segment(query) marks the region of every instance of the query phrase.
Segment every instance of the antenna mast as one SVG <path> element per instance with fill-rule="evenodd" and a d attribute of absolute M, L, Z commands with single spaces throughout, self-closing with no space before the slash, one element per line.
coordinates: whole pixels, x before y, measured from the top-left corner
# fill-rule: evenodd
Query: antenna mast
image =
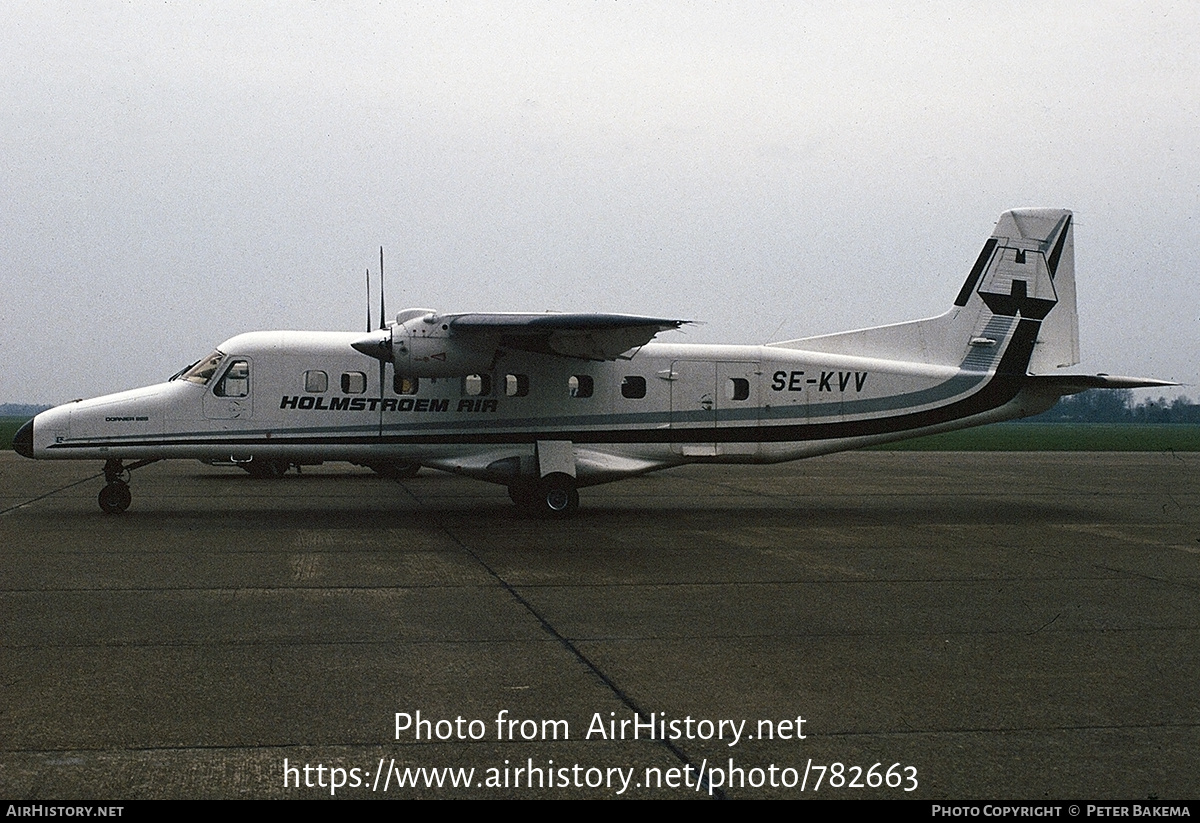
<path fill-rule="evenodd" d="M 385 329 L 385 315 L 384 292 L 384 250 L 382 245 L 380 248 L 380 278 L 381 282 L 380 289 L 380 329 Z"/>

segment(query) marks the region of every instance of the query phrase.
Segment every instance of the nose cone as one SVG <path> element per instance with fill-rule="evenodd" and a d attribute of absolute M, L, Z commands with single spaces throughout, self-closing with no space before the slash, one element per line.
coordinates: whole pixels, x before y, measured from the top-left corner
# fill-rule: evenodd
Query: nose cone
<path fill-rule="evenodd" d="M 20 455 L 27 458 L 33 458 L 33 427 L 34 421 L 31 419 L 18 429 L 13 439 L 13 449 Z"/>

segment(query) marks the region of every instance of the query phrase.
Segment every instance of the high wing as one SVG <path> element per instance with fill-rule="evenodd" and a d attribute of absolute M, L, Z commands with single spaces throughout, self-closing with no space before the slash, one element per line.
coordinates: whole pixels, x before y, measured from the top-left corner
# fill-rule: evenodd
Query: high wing
<path fill-rule="evenodd" d="M 630 358 L 634 352 L 662 331 L 676 329 L 692 321 L 620 314 L 574 313 L 467 313 L 442 315 L 432 311 L 408 310 L 398 315 L 398 323 L 352 342 L 353 348 L 383 361 L 394 363 L 399 373 L 415 376 L 457 375 L 486 370 L 504 350 L 516 350 L 593 361 L 611 361 Z"/>
<path fill-rule="evenodd" d="M 474 335 L 489 337 L 499 334 L 500 346 L 532 352 L 552 354 L 594 361 L 609 361 L 626 358 L 622 355 L 647 343 L 660 332 L 679 328 L 689 321 L 618 314 L 570 313 L 565 314 L 468 313 L 450 316 L 448 322 L 451 334 Z"/>

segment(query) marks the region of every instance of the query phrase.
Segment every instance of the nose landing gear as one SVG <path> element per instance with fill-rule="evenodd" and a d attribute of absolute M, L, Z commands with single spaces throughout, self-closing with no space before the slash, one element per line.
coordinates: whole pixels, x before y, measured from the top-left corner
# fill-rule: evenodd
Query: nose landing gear
<path fill-rule="evenodd" d="M 105 514 L 120 514 L 127 510 L 131 502 L 132 497 L 127 483 L 123 480 L 116 480 L 109 483 L 102 488 L 98 496 L 98 502 L 101 509 Z"/>
<path fill-rule="evenodd" d="M 142 460 L 126 467 L 121 459 L 110 459 L 105 462 L 103 470 L 107 484 L 102 488 L 98 496 L 98 503 L 101 510 L 106 514 L 122 514 L 130 507 L 132 497 L 128 482 L 132 470 L 157 462 L 157 459 Z"/>

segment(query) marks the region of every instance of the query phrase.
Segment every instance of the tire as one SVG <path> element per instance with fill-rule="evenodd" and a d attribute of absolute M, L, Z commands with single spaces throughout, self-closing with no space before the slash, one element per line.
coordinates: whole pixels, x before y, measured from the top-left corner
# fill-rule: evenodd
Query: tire
<path fill-rule="evenodd" d="M 108 484 L 102 488 L 98 496 L 98 502 L 101 509 L 105 514 L 122 514 L 129 508 L 131 501 L 131 493 L 127 484 L 121 481 L 117 481 Z"/>
<path fill-rule="evenodd" d="M 290 462 L 282 459 L 265 459 L 261 460 L 253 460 L 241 467 L 253 477 L 259 479 L 277 479 L 283 477 L 290 467 Z"/>
<path fill-rule="evenodd" d="M 542 479 L 538 487 L 534 503 L 537 514 L 547 518 L 558 519 L 570 517 L 577 511 L 579 504 L 579 495 L 573 478 L 563 474 L 552 474 Z"/>
<path fill-rule="evenodd" d="M 553 474 L 536 482 L 526 481 L 517 482 L 508 486 L 508 494 L 513 503 L 527 516 L 551 519 L 560 519 L 570 517 L 577 511 L 579 504 L 579 496 L 574 479 L 564 474 Z"/>
<path fill-rule="evenodd" d="M 384 463 L 371 465 L 370 468 L 378 475 L 385 478 L 399 480 L 412 478 L 416 476 L 422 467 L 419 463 L 407 463 L 400 462 L 396 463 Z"/>

